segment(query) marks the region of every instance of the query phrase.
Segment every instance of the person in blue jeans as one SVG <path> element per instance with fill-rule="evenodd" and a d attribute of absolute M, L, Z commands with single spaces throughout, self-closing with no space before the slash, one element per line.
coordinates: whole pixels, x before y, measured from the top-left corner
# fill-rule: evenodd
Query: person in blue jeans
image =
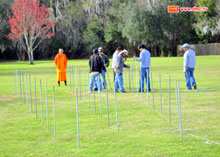
<path fill-rule="evenodd" d="M 123 67 L 129 68 L 129 66 L 125 64 L 124 63 L 124 57 L 125 59 L 127 55 L 128 57 L 128 51 L 126 50 L 124 50 L 120 52 L 116 57 L 114 65 L 114 70 L 116 75 L 115 76 L 115 80 L 114 87 L 116 92 L 118 92 L 118 87 L 119 87 L 121 92 L 124 93 L 125 93 L 125 90 L 123 84 Z"/>
<path fill-rule="evenodd" d="M 198 89 L 197 88 L 196 82 L 194 76 L 194 72 L 196 60 L 196 56 L 195 52 L 191 49 L 190 50 L 190 45 L 187 43 L 186 43 L 182 46 L 185 52 L 183 58 L 184 56 L 184 70 L 183 70 L 185 74 L 186 84 L 188 90 L 191 90 L 193 85 L 194 89 Z"/>
<path fill-rule="evenodd" d="M 147 88 L 146 90 L 151 91 L 150 86 L 150 79 L 149 75 L 150 65 L 151 54 L 150 53 L 146 48 L 144 44 L 140 44 L 138 47 L 139 51 L 141 52 L 140 54 L 140 58 L 137 59 L 135 55 L 133 58 L 134 60 L 140 62 L 141 62 L 141 67 L 140 74 L 141 76 L 139 82 L 139 92 L 144 92 L 144 80 L 145 80 Z M 148 78 L 147 80 L 147 76 L 148 74 Z M 147 84 L 148 81 L 148 86 Z"/>
<path fill-rule="evenodd" d="M 91 56 L 89 61 L 90 69 L 90 75 L 91 75 L 89 87 L 89 92 L 92 92 L 93 86 L 93 85 L 97 83 L 98 88 L 98 92 L 102 92 L 102 87 L 101 83 L 100 74 L 104 66 L 103 60 L 102 59 L 99 55 L 98 53 L 98 49 L 94 49 L 93 51 L 93 55 Z"/>

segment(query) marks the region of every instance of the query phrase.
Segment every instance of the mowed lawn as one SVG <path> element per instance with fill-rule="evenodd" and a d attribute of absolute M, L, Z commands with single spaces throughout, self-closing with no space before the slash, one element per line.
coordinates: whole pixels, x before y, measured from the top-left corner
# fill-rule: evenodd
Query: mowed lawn
<path fill-rule="evenodd" d="M 220 56 L 199 56 L 196 63 L 195 76 L 197 82 L 198 90 L 190 92 L 186 91 L 185 80 L 183 70 L 183 57 L 155 58 L 151 59 L 151 70 L 153 78 L 154 96 L 155 112 L 154 109 L 152 92 L 149 93 L 149 100 L 147 93 L 137 93 L 137 79 L 136 66 L 139 70 L 140 63 L 133 63 L 133 59 L 129 59 L 125 62 L 131 66 L 130 73 L 130 86 L 129 83 L 129 71 L 127 68 L 124 73 L 124 80 L 127 93 L 116 93 L 119 128 L 118 134 L 116 124 L 115 101 L 113 89 L 113 73 L 111 67 L 108 68 L 108 97 L 110 126 L 108 126 L 106 91 L 105 89 L 102 94 L 95 93 L 95 105 L 94 102 L 94 93 L 88 94 L 88 60 L 68 60 L 67 80 L 68 86 L 63 83 L 58 88 L 56 80 L 56 71 L 53 61 L 35 61 L 35 65 L 29 65 L 28 62 L 0 62 L 0 156 L 220 156 Z M 183 140 L 180 139 L 180 133 L 177 131 L 179 126 L 176 97 L 175 84 L 175 80 L 180 81 L 182 116 Z M 79 94 L 79 116 L 80 148 L 78 148 L 77 135 L 76 104 L 76 77 Z M 56 119 L 56 140 L 54 138 L 53 86 L 55 87 Z M 20 88 L 20 74 L 15 77 L 14 73 L 17 68 L 17 75 L 21 71 L 24 75 L 25 104 L 23 94 L 20 96 L 20 90 L 23 92 L 22 79 Z M 169 97 L 168 93 L 169 87 L 169 75 L 171 79 L 171 122 L 169 122 Z M 47 82 L 48 97 L 49 130 L 47 124 L 45 83 Z M 43 121 L 41 117 L 40 84 L 41 79 L 42 89 Z M 159 74 L 161 74 L 162 96 L 162 104 L 160 103 Z M 36 116 L 36 109 L 34 87 L 35 78 L 36 78 L 37 110 L 37 119 Z M 31 77 L 32 111 L 31 110 L 29 80 L 29 74 Z M 26 89 L 26 82 L 25 71 L 27 73 L 28 85 Z M 102 117 L 100 117 L 100 103 L 101 105 Z M 27 88 L 29 98 L 27 103 Z M 71 70 L 74 75 L 69 75 Z"/>

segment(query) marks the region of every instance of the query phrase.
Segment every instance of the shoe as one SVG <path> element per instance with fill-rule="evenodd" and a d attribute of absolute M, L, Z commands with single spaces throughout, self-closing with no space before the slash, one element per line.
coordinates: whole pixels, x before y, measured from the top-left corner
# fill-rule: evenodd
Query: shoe
<path fill-rule="evenodd" d="M 193 86 L 196 91 L 197 87 L 197 86 L 195 85 Z"/>
<path fill-rule="evenodd" d="M 98 88 L 94 88 L 95 91 L 98 91 Z"/>
<path fill-rule="evenodd" d="M 141 93 L 141 91 L 137 91 L 140 93 Z M 144 92 L 143 90 L 142 92 Z"/>
<path fill-rule="evenodd" d="M 126 93 L 126 91 L 121 91 L 121 93 Z"/>

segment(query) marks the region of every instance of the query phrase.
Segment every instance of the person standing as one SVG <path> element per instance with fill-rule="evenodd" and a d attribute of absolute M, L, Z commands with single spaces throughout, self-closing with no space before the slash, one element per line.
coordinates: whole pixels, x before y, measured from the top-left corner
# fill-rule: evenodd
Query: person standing
<path fill-rule="evenodd" d="M 118 87 L 120 87 L 120 91 L 123 93 L 125 93 L 125 90 L 123 86 L 123 67 L 129 68 L 129 66 L 125 64 L 124 63 L 124 57 L 125 59 L 127 55 L 128 57 L 128 51 L 126 50 L 124 50 L 120 52 L 116 57 L 114 64 L 115 66 L 114 65 L 114 70 L 116 75 L 115 76 L 115 81 L 114 85 L 115 87 L 115 91 L 118 92 Z"/>
<path fill-rule="evenodd" d="M 98 49 L 96 48 L 97 49 L 93 49 L 93 54 L 90 58 L 89 62 L 90 68 L 90 73 L 91 75 L 89 87 L 89 92 L 92 92 L 93 87 L 94 86 L 92 85 L 97 83 L 98 88 L 98 92 L 102 92 L 102 87 L 101 83 L 100 74 L 104 66 L 104 64 L 101 57 L 100 57 L 98 53 Z"/>
<path fill-rule="evenodd" d="M 115 76 L 116 74 L 114 68 L 115 70 L 115 63 L 117 55 L 121 52 L 123 51 L 121 50 L 123 50 L 121 46 L 120 46 L 118 47 L 117 47 L 116 51 L 113 53 L 112 60 L 113 76 L 114 76 L 113 79 L 114 83 L 115 81 Z"/>
<path fill-rule="evenodd" d="M 98 50 L 99 54 L 103 61 L 104 65 L 104 66 L 101 72 L 102 77 L 103 81 L 103 85 L 102 83 L 104 89 L 106 89 L 106 76 L 105 78 L 106 75 L 106 70 L 107 72 L 106 68 L 109 66 L 109 57 L 106 55 L 105 55 L 103 51 L 104 51 L 102 47 L 99 47 Z"/>
<path fill-rule="evenodd" d="M 54 62 L 57 68 L 57 76 L 58 86 L 60 86 L 60 82 L 63 81 L 64 81 L 65 85 L 66 86 L 67 86 L 66 77 L 67 61 L 67 59 L 66 54 L 63 53 L 63 49 L 59 49 L 59 53 L 55 56 Z"/>
<path fill-rule="evenodd" d="M 196 54 L 191 48 L 190 50 L 190 45 L 187 43 L 186 43 L 182 46 L 185 52 L 183 58 L 184 56 L 184 70 L 186 82 L 187 89 L 190 90 L 191 90 L 193 85 L 194 89 L 198 89 L 197 88 L 196 82 L 194 76 L 194 72 L 196 60 Z"/>
<path fill-rule="evenodd" d="M 147 89 L 145 90 L 151 91 L 150 86 L 150 79 L 149 75 L 150 65 L 151 54 L 150 53 L 146 48 L 144 44 L 140 44 L 138 47 L 138 48 L 140 52 L 140 58 L 136 58 L 136 56 L 133 57 L 134 60 L 140 62 L 141 62 L 141 76 L 139 82 L 139 92 L 141 92 L 141 89 L 143 93 L 144 91 L 144 80 L 145 78 Z M 148 75 L 148 86 L 147 83 L 147 73 Z"/>

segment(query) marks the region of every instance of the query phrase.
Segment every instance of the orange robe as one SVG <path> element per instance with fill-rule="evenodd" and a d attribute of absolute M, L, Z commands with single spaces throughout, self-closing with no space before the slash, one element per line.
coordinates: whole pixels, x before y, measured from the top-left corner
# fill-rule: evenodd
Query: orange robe
<path fill-rule="evenodd" d="M 55 64 L 57 68 L 57 81 L 66 81 L 66 74 L 67 62 L 67 58 L 65 54 L 62 55 L 58 54 L 57 54 L 54 60 Z"/>

